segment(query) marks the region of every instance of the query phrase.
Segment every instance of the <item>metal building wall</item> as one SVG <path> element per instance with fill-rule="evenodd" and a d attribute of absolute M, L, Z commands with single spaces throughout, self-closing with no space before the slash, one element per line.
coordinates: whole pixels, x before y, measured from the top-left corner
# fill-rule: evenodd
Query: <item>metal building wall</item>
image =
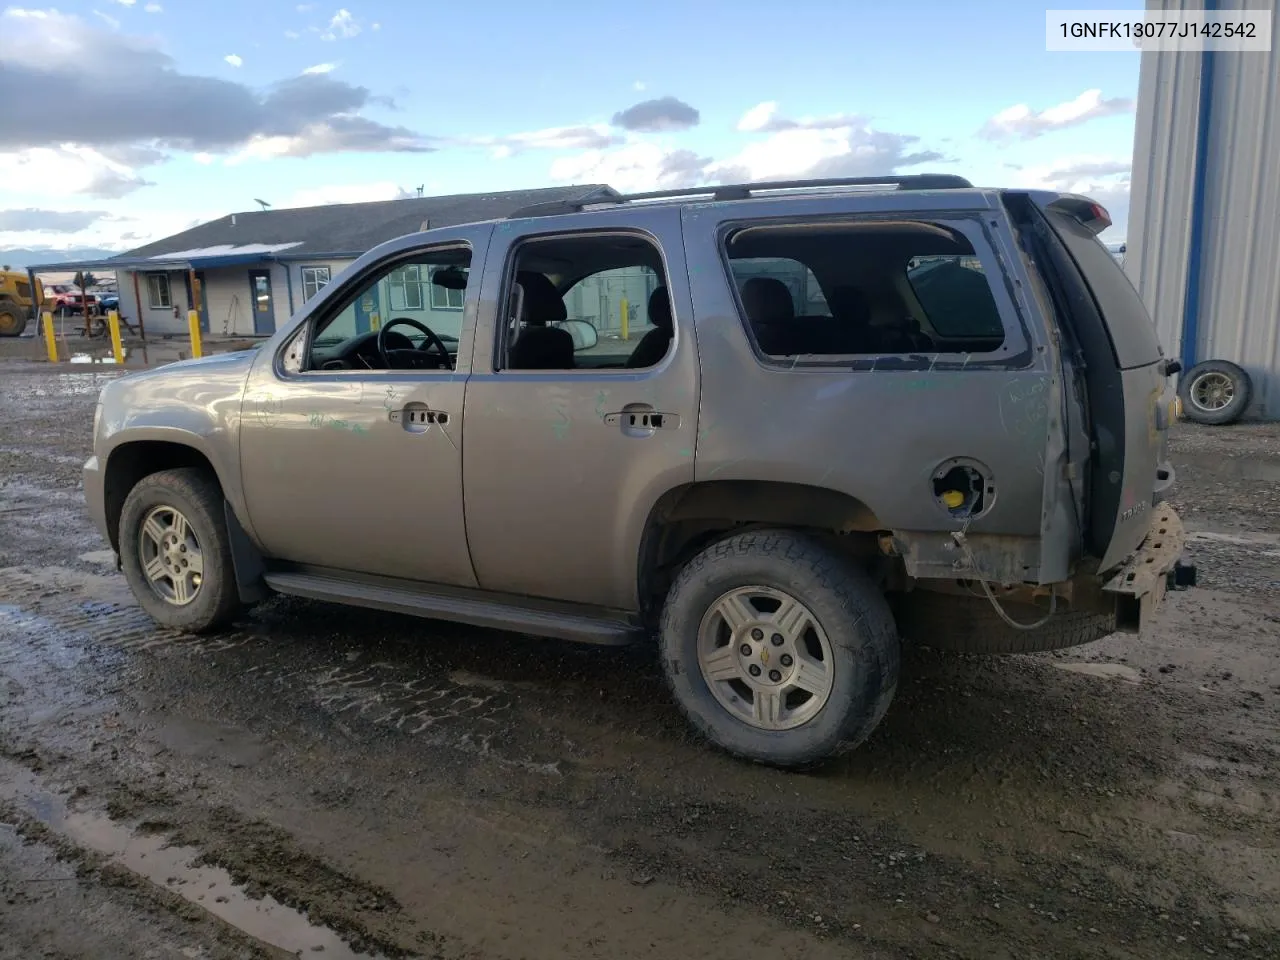
<path fill-rule="evenodd" d="M 1280 420 L 1280 53 L 1143 53 L 1141 65 L 1126 268 L 1153 315 L 1168 354 L 1183 356 L 1188 284 L 1193 263 L 1199 262 L 1198 289 L 1192 298 L 1195 309 L 1195 360 L 1226 359 L 1244 366 L 1253 381 L 1254 397 L 1246 416 Z M 1204 148 L 1203 191 L 1198 258 L 1193 235 L 1197 161 L 1200 148 Z M 1148 2 L 1150 9 L 1204 9 L 1204 0 Z M 1209 67 L 1207 125 L 1200 138 L 1202 68 Z M 1261 6 L 1254 0 L 1220 0 L 1219 10 Z"/>

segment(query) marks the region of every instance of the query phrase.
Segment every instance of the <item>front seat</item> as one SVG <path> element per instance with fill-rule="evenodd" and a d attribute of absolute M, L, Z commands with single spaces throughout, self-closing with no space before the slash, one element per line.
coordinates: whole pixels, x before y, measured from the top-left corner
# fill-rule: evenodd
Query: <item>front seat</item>
<path fill-rule="evenodd" d="M 746 316 L 755 334 L 760 347 L 765 353 L 775 355 L 788 355 L 797 352 L 791 348 L 793 320 L 795 316 L 794 303 L 786 285 L 776 278 L 766 277 L 754 277 L 747 280 L 741 288 L 741 298 Z"/>
<path fill-rule="evenodd" d="M 574 342 L 571 334 L 563 329 L 549 325 L 567 319 L 567 309 L 553 283 L 543 274 L 533 271 L 520 271 L 515 279 L 523 290 L 522 329 L 508 353 L 508 365 L 510 369 L 533 370 L 548 370 L 571 369 L 575 367 Z"/>
<path fill-rule="evenodd" d="M 670 300 L 666 286 L 658 286 L 652 293 L 648 302 L 648 317 L 654 328 L 644 335 L 626 362 L 627 368 L 641 368 L 653 366 L 664 358 L 669 348 L 674 331 L 674 326 Z"/>

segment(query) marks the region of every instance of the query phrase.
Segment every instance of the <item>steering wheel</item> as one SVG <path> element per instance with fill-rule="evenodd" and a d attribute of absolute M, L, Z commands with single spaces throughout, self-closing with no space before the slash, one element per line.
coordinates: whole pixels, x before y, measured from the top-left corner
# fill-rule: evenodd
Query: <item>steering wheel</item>
<path fill-rule="evenodd" d="M 426 351 L 428 347 L 438 352 L 443 363 L 443 369 L 451 369 L 451 359 L 447 347 L 439 337 L 423 323 L 410 318 L 394 318 L 379 329 L 376 342 L 379 355 L 387 369 L 428 369 Z M 424 335 L 426 342 L 422 348 L 389 348 L 387 344 L 387 332 L 398 325 L 412 326 Z M 431 369 L 441 369 L 437 364 Z"/>

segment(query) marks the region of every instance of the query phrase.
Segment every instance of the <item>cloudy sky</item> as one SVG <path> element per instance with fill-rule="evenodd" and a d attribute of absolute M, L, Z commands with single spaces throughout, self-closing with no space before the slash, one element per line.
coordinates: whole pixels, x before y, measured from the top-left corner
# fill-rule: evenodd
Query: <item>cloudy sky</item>
<path fill-rule="evenodd" d="M 0 248 L 96 246 L 125 250 L 265 200 L 277 207 L 393 198 L 423 188 L 428 195 L 601 181 L 623 190 L 757 179 L 931 171 L 959 173 L 982 185 L 1041 186 L 1089 192 L 1109 207 L 1117 224 L 1107 239 L 1123 237 L 1138 74 L 1137 53 L 1046 53 L 1043 8 L 1017 0 L 900 0 L 892 5 L 860 0 L 798 0 L 781 8 L 776 2 L 607 4 L 557 0 L 554 7 L 513 0 L 437 5 L 417 0 L 340 0 L 349 6 L 289 0 L 61 0 L 55 9 L 0 2 Z"/>

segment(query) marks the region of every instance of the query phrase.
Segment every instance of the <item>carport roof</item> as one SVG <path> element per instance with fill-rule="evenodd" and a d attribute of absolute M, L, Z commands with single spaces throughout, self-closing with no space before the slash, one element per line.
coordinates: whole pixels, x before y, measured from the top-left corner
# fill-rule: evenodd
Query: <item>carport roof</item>
<path fill-rule="evenodd" d="M 375 202 L 338 204 L 235 213 L 111 258 L 91 261 L 31 265 L 31 272 L 89 269 L 200 269 L 271 260 L 355 258 L 382 242 L 426 229 L 501 218 L 531 204 L 574 200 L 607 187 L 595 184 L 512 191 L 410 198 Z"/>

